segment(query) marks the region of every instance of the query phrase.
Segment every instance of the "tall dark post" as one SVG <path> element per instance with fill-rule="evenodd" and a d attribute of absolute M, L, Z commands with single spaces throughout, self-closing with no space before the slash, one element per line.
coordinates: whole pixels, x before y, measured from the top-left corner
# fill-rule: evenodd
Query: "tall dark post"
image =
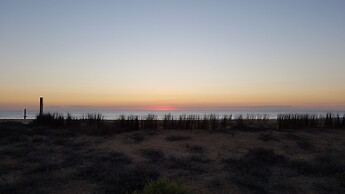
<path fill-rule="evenodd" d="M 43 97 L 40 97 L 40 114 L 38 115 L 43 115 Z"/>
<path fill-rule="evenodd" d="M 26 109 L 24 109 L 24 120 L 27 118 Z"/>

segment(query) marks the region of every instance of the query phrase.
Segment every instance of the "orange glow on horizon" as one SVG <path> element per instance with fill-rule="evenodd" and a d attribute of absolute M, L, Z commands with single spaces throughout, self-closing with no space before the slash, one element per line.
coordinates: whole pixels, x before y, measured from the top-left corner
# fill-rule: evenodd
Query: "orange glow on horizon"
<path fill-rule="evenodd" d="M 334 88 L 318 88 L 314 90 L 301 89 L 277 90 L 272 89 L 263 91 L 252 90 L 234 91 L 200 90 L 166 91 L 162 92 L 155 89 L 133 92 L 126 91 L 120 92 L 115 92 L 87 91 L 74 88 L 74 92 L 67 90 L 49 91 L 44 89 L 41 93 L 39 90 L 16 90 L 13 88 L 5 88 L 0 98 L 0 110 L 20 110 L 24 108 L 37 109 L 39 101 L 39 96 L 43 96 L 45 100 L 45 107 L 53 109 L 75 109 L 104 110 L 143 110 L 162 111 L 185 110 L 193 110 L 242 109 L 247 109 L 253 107 L 281 107 L 314 108 L 334 109 L 345 110 L 345 102 L 344 100 L 345 94 L 344 90 L 338 90 Z"/>
<path fill-rule="evenodd" d="M 155 106 L 149 107 L 145 110 L 161 111 L 170 111 L 179 110 L 174 107 L 167 105 L 157 105 Z"/>

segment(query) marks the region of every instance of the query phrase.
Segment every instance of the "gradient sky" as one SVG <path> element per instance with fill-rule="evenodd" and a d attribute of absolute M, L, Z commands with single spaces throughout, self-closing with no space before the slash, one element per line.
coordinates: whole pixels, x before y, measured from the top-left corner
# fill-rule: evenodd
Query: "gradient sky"
<path fill-rule="evenodd" d="M 345 110 L 345 0 L 236 0 L 232 1 L 176 0 L 167 1 L 155 0 L 120 1 L 52 0 L 32 1 L 0 0 L 0 110 L 21 110 L 25 107 L 37 107 L 39 96 L 44 96 L 46 104 L 50 106 L 103 108 L 114 109 L 223 109 L 237 107 L 271 107 L 290 106 L 302 108 L 329 109 Z"/>

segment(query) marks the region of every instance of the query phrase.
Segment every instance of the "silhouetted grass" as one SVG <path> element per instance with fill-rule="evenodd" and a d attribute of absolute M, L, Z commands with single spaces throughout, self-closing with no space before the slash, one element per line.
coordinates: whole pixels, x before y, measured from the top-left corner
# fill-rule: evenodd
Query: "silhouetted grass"
<path fill-rule="evenodd" d="M 104 123 L 104 117 L 100 114 L 88 114 L 86 118 L 82 118 L 87 121 L 87 126 L 92 127 L 102 127 Z"/>
<path fill-rule="evenodd" d="M 55 128 L 76 128 L 74 127 L 83 128 L 99 128 L 97 129 L 104 127 L 104 117 L 100 114 L 89 114 L 85 116 L 82 117 L 84 118 L 73 118 L 73 116 L 72 115 L 68 113 L 66 119 L 62 114 L 58 113 L 45 113 L 41 115 L 37 115 L 35 120 L 32 123 L 32 125 L 37 126 L 43 126 Z"/>
<path fill-rule="evenodd" d="M 170 114 L 166 114 L 165 116 L 164 114 L 163 125 L 163 129 L 173 129 L 177 128 L 177 123 L 174 119 L 174 117 Z"/>
<path fill-rule="evenodd" d="M 242 129 L 246 128 L 246 126 L 244 122 L 243 115 L 237 115 L 235 119 L 235 124 L 234 128 L 238 129 Z"/>
<path fill-rule="evenodd" d="M 213 114 L 203 116 L 190 114 L 191 115 L 180 115 L 175 121 L 174 118 L 169 114 L 164 116 L 163 123 L 163 128 L 166 129 L 177 129 L 175 128 L 182 129 L 213 129 L 211 130 L 220 129 L 225 129 L 230 126 L 229 125 L 230 122 L 232 118 L 232 116 L 223 116 L 222 118 L 217 115 Z"/>
<path fill-rule="evenodd" d="M 121 115 L 119 118 L 117 123 L 114 123 L 119 125 L 115 126 L 117 128 L 128 130 L 136 130 L 140 129 L 139 117 L 134 115 L 127 116 L 125 115 Z"/>
<path fill-rule="evenodd" d="M 47 113 L 39 115 L 36 116 L 36 120 L 34 120 L 35 124 L 42 125 L 42 126 L 57 127 L 64 127 L 65 121 L 65 120 L 62 114 L 56 113 Z"/>
<path fill-rule="evenodd" d="M 71 128 L 80 127 L 81 122 L 76 118 L 75 118 L 69 113 L 68 112 L 65 122 L 66 127 Z"/>
<path fill-rule="evenodd" d="M 316 128 L 320 126 L 320 119 L 322 118 L 315 116 L 317 115 L 301 114 L 279 114 L 277 118 L 279 129 L 290 129 L 295 128 L 293 129 L 306 128 Z"/>
<path fill-rule="evenodd" d="M 141 128 L 144 129 L 158 129 L 158 118 L 157 116 L 152 114 L 148 114 L 145 119 L 140 122 L 142 122 L 141 124 Z"/>
<path fill-rule="evenodd" d="M 36 119 L 33 121 L 33 125 L 54 127 L 55 128 L 69 128 L 86 129 L 87 132 L 98 134 L 107 134 L 113 132 L 146 129 L 205 129 L 217 131 L 218 130 L 227 131 L 231 129 L 238 129 L 242 130 L 247 129 L 265 129 L 277 126 L 278 129 L 294 129 L 317 128 L 345 128 L 345 116 L 342 117 L 338 114 L 336 115 L 329 113 L 323 116 L 322 115 L 318 116 L 314 114 L 279 114 L 276 120 L 269 119 L 268 115 L 264 114 L 259 114 L 235 115 L 234 119 L 231 115 L 225 115 L 221 117 L 217 115 L 213 114 L 203 116 L 190 114 L 191 115 L 181 115 L 175 118 L 170 114 L 165 115 L 161 121 L 156 115 L 150 114 L 142 118 L 135 115 L 122 115 L 116 120 L 106 122 L 101 114 L 89 114 L 81 118 L 74 118 L 69 113 L 65 119 L 62 114 L 56 113 L 45 113 L 47 114 L 37 115 Z"/>
<path fill-rule="evenodd" d="M 278 126 L 279 129 L 293 129 L 312 128 L 343 128 L 345 124 L 345 114 L 342 119 L 339 114 L 335 115 L 331 113 L 328 113 L 324 116 L 318 116 L 314 114 L 279 114 L 277 118 Z"/>

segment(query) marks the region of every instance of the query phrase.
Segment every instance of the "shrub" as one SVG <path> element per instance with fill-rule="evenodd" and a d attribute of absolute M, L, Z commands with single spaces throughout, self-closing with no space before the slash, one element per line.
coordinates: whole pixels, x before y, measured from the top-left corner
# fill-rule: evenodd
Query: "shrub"
<path fill-rule="evenodd" d="M 147 137 L 147 134 L 142 131 L 137 131 L 139 132 L 135 132 L 128 135 L 127 137 L 133 141 L 135 143 L 139 143 L 143 141 L 144 141 L 146 135 Z"/>
<path fill-rule="evenodd" d="M 171 182 L 165 179 L 159 179 L 156 181 L 150 182 L 146 184 L 142 191 L 137 191 L 132 194 L 193 194 L 193 192 L 191 190 L 184 187 L 181 184 L 177 183 Z"/>
<path fill-rule="evenodd" d="M 173 135 L 171 136 L 166 137 L 166 140 L 171 142 L 176 141 L 180 141 L 192 139 L 191 138 L 190 136 L 183 136 L 177 135 Z"/>
<path fill-rule="evenodd" d="M 301 141 L 297 141 L 296 143 L 299 148 L 306 150 L 310 150 L 314 149 L 314 147 L 311 143 L 306 140 L 299 140 Z"/>
<path fill-rule="evenodd" d="M 205 172 L 206 172 L 204 164 L 206 163 L 198 161 L 197 161 L 191 158 L 177 158 L 173 156 L 172 156 L 166 160 L 166 164 L 168 168 L 173 169 L 179 169 L 188 171 L 189 174 L 201 174 Z"/>
<path fill-rule="evenodd" d="M 203 153 L 204 152 L 204 148 L 203 147 L 198 145 L 194 145 L 186 144 L 186 148 L 190 151 L 194 153 Z"/>
<path fill-rule="evenodd" d="M 343 164 L 342 163 L 344 159 L 343 157 L 338 154 L 327 153 L 325 154 L 319 154 L 314 157 L 314 159 L 310 160 L 292 160 L 288 162 L 289 167 L 303 174 L 310 175 L 329 176 L 333 176 L 340 172 L 345 172 L 345 168 Z"/>
<path fill-rule="evenodd" d="M 56 113 L 44 113 L 46 114 L 41 114 L 36 116 L 36 120 L 33 122 L 36 124 L 44 126 L 57 127 L 62 127 L 64 126 L 64 122 L 65 120 L 62 114 Z"/>
<path fill-rule="evenodd" d="M 345 172 L 341 172 L 337 174 L 336 178 L 341 187 L 345 188 Z"/>
<path fill-rule="evenodd" d="M 266 142 L 269 141 L 278 141 L 276 142 L 280 141 L 271 134 L 267 133 L 263 133 L 259 135 L 258 139 L 259 139 Z"/>
<path fill-rule="evenodd" d="M 117 169 L 109 169 L 109 174 L 103 178 L 102 182 L 100 183 L 100 187 L 101 193 L 131 193 L 135 191 L 143 188 L 147 182 L 154 181 L 159 178 L 159 172 L 154 168 L 146 165 L 137 165 L 135 166 L 121 167 Z"/>
<path fill-rule="evenodd" d="M 231 176 L 232 180 L 238 185 L 246 187 L 251 190 L 261 193 L 267 193 L 267 186 L 269 182 L 269 179 L 271 175 L 271 167 L 275 165 L 280 165 L 278 164 L 286 163 L 287 159 L 284 157 L 275 153 L 271 150 L 266 149 L 262 148 L 258 148 L 254 149 L 250 149 L 242 158 L 238 159 L 234 159 L 232 158 L 224 160 L 225 166 L 225 170 L 227 170 Z"/>
<path fill-rule="evenodd" d="M 162 151 L 155 149 L 149 148 L 147 149 L 143 149 L 141 150 L 141 154 L 150 160 L 151 162 L 156 163 L 159 161 L 161 161 L 165 159 L 164 154 Z"/>

